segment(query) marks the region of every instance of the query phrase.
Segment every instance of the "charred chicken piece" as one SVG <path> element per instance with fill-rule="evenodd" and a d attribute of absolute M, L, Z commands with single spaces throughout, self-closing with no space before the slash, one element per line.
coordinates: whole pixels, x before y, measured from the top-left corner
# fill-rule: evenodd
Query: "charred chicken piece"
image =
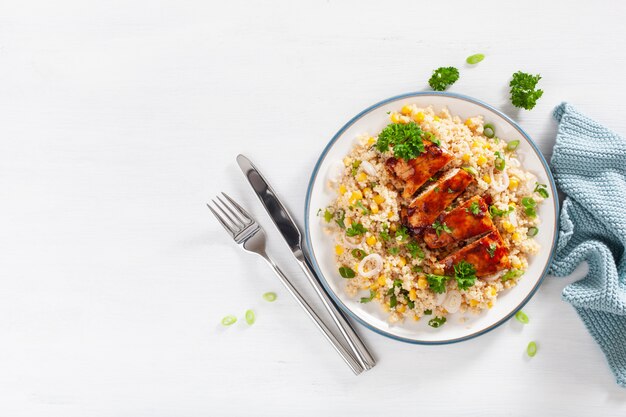
<path fill-rule="evenodd" d="M 509 252 L 505 244 L 497 230 L 494 231 L 457 251 L 441 261 L 445 266 L 445 272 L 450 275 L 454 274 L 454 265 L 462 261 L 465 261 L 473 265 L 476 270 L 476 276 L 479 277 L 491 275 L 502 270 L 510 268 Z"/>
<path fill-rule="evenodd" d="M 407 161 L 393 157 L 389 158 L 385 163 L 388 170 L 397 178 L 405 182 L 405 186 L 402 195 L 405 198 L 409 198 L 425 183 L 453 159 L 452 155 L 433 143 L 428 141 L 424 141 L 425 151 L 417 157 Z"/>
<path fill-rule="evenodd" d="M 427 227 L 431 226 L 442 211 L 451 204 L 454 199 L 463 192 L 474 179 L 472 175 L 460 169 L 453 169 L 431 186 L 413 200 L 407 208 L 403 208 L 401 212 L 401 217 L 402 221 L 414 235 L 421 235 Z"/>
<path fill-rule="evenodd" d="M 463 240 L 495 230 L 494 225 L 488 212 L 488 207 L 485 201 L 479 196 L 474 196 L 458 207 L 449 212 L 439 215 L 435 222 L 441 225 L 446 225 L 448 231 L 440 229 L 436 230 L 431 226 L 427 228 L 424 234 L 424 241 L 431 249 L 444 247 L 454 242 Z"/>

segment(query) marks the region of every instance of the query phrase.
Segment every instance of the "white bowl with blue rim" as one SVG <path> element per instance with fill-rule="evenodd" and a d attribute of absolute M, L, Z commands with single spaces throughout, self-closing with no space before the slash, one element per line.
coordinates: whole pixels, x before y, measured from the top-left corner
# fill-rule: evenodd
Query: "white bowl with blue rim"
<path fill-rule="evenodd" d="M 324 286 L 336 303 L 350 316 L 371 330 L 397 340 L 420 344 L 441 344 L 463 341 L 488 332 L 509 319 L 531 299 L 547 273 L 556 244 L 558 229 L 557 220 L 558 202 L 555 184 L 546 160 L 528 134 L 514 121 L 493 107 L 478 100 L 457 94 L 433 92 L 416 92 L 390 98 L 367 108 L 345 124 L 326 146 L 314 168 L 307 191 L 305 209 L 305 235 L 311 261 Z M 528 268 L 516 286 L 500 293 L 492 308 L 475 315 L 469 312 L 450 314 L 445 325 L 435 329 L 427 325 L 428 316 L 419 321 L 409 319 L 393 324 L 388 321 L 389 313 L 385 312 L 377 302 L 360 303 L 360 296 L 352 297 L 345 292 L 346 280 L 339 275 L 335 261 L 333 237 L 324 232 L 317 212 L 332 203 L 337 195 L 327 186 L 327 175 L 351 150 L 357 137 L 364 134 L 375 135 L 389 123 L 389 112 L 398 111 L 406 104 L 415 104 L 419 107 L 432 106 L 436 112 L 446 106 L 451 114 L 458 116 L 462 119 L 482 115 L 486 123 L 494 125 L 498 137 L 506 141 L 519 140 L 520 144 L 517 150 L 523 169 L 534 174 L 538 182 L 546 184 L 549 197 L 537 207 L 540 220 L 539 231 L 535 238 L 541 248 L 536 255 L 530 255 Z"/>

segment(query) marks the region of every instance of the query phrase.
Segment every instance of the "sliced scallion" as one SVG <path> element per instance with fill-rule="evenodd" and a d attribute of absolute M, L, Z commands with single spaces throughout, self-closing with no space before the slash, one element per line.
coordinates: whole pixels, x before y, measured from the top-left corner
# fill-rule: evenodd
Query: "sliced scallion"
<path fill-rule="evenodd" d="M 533 341 L 531 341 L 528 345 L 526 350 L 529 357 L 533 357 L 536 355 L 537 351 L 537 346 L 535 342 Z"/>
<path fill-rule="evenodd" d="M 527 315 L 521 310 L 515 314 L 515 318 L 518 319 L 516 320 L 523 324 L 527 324 L 529 323 L 529 319 Z"/>
<path fill-rule="evenodd" d="M 538 233 L 539 229 L 536 227 L 531 227 L 528 229 L 527 236 L 532 237 L 536 236 Z"/>
<path fill-rule="evenodd" d="M 497 157 L 494 164 L 495 168 L 499 170 L 499 171 L 503 171 L 505 167 L 505 161 L 503 158 Z"/>
<path fill-rule="evenodd" d="M 513 151 L 517 149 L 519 147 L 520 141 L 518 140 L 514 140 L 507 143 L 507 150 L 509 151 Z"/>
<path fill-rule="evenodd" d="M 272 292 L 268 292 L 264 294 L 263 293 L 263 297 L 266 301 L 270 302 L 274 302 L 275 301 L 277 297 L 276 293 Z"/>
<path fill-rule="evenodd" d="M 229 326 L 233 324 L 237 321 L 237 318 L 235 316 L 229 315 L 227 316 L 226 316 L 222 319 L 221 324 L 224 326 Z"/>
<path fill-rule="evenodd" d="M 250 309 L 245 312 L 245 319 L 248 325 L 253 325 L 255 321 L 255 314 L 253 310 Z"/>
<path fill-rule="evenodd" d="M 483 126 L 483 134 L 488 138 L 493 138 L 495 135 L 495 128 L 493 124 L 488 123 Z"/>
<path fill-rule="evenodd" d="M 472 167 L 462 167 L 463 170 L 473 175 L 478 175 L 478 173 L 476 169 Z"/>
<path fill-rule="evenodd" d="M 480 53 L 476 54 L 474 54 L 466 58 L 466 62 L 471 65 L 473 65 L 478 63 L 482 61 L 485 57 L 485 55 Z"/>

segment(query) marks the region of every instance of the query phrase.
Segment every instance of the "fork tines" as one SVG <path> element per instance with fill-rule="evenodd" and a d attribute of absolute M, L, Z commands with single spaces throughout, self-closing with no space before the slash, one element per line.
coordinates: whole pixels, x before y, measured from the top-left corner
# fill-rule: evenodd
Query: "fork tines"
<path fill-rule="evenodd" d="M 243 232 L 248 230 L 252 226 L 256 225 L 256 223 L 250 214 L 247 212 L 229 196 L 223 192 L 221 193 L 226 200 L 225 202 L 219 195 L 211 201 L 217 210 L 216 210 L 207 202 L 207 206 L 211 211 L 220 223 L 232 237 L 236 238 Z"/>

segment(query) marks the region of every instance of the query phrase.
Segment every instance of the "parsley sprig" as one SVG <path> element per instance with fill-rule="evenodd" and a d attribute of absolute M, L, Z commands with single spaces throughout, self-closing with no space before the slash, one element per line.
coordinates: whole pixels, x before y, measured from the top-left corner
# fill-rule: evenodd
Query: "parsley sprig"
<path fill-rule="evenodd" d="M 446 90 L 449 86 L 455 83 L 459 78 L 459 72 L 457 68 L 453 67 L 440 67 L 433 71 L 432 75 L 428 82 L 432 89 L 436 91 L 442 91 Z"/>
<path fill-rule="evenodd" d="M 351 227 L 347 229 L 346 230 L 346 235 L 350 237 L 352 237 L 364 234 L 368 231 L 367 230 L 361 223 L 352 223 Z"/>
<path fill-rule="evenodd" d="M 516 107 L 530 110 L 534 108 L 538 99 L 543 95 L 543 90 L 539 89 L 536 89 L 537 84 L 541 78 L 540 74 L 533 75 L 519 71 L 514 73 L 510 82 L 511 103 Z"/>
<path fill-rule="evenodd" d="M 419 125 L 414 122 L 403 124 L 397 124 L 393 123 L 384 128 L 379 135 L 375 146 L 381 152 L 387 152 L 392 145 L 394 155 L 405 160 L 411 160 L 426 150 L 423 143 L 424 132 Z"/>
<path fill-rule="evenodd" d="M 458 263 L 454 266 L 455 278 L 457 285 L 460 290 L 465 290 L 469 288 L 474 285 L 476 278 L 476 271 L 473 265 L 463 260 Z"/>
<path fill-rule="evenodd" d="M 452 233 L 452 230 L 444 223 L 440 223 L 439 221 L 435 221 L 432 225 L 432 226 L 436 233 L 438 237 L 440 236 L 442 231 L 444 231 L 448 233 Z"/>

